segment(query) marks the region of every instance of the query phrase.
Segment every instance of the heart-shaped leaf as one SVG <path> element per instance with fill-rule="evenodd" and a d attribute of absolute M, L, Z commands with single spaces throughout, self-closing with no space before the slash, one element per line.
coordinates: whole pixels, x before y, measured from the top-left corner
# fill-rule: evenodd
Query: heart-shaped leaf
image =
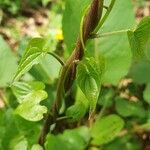
<path fill-rule="evenodd" d="M 99 66 L 99 64 L 93 59 L 95 58 L 86 58 L 85 60 L 81 62 L 78 66 L 77 75 L 77 81 L 79 86 L 81 90 L 85 95 L 85 97 L 89 100 L 90 108 L 90 113 L 92 113 L 95 109 L 96 105 L 100 90 L 100 86 L 102 75 L 102 71 Z"/>
<path fill-rule="evenodd" d="M 35 91 L 27 95 L 23 101 L 22 99 L 22 103 L 16 108 L 15 113 L 20 115 L 21 116 L 25 119 L 31 121 L 38 121 L 42 119 L 43 118 L 43 114 L 47 112 L 47 108 L 44 106 L 39 105 L 39 103 L 43 100 L 47 98 L 47 93 L 45 91 L 39 90 L 37 91 Z"/>
<path fill-rule="evenodd" d="M 67 116 L 69 117 L 71 121 L 77 121 L 84 117 L 84 116 L 88 110 L 89 106 L 89 102 L 87 98 L 86 98 L 84 94 L 79 87 L 77 88 L 76 99 L 75 104 L 68 108 L 66 112 L 66 116 Z"/>

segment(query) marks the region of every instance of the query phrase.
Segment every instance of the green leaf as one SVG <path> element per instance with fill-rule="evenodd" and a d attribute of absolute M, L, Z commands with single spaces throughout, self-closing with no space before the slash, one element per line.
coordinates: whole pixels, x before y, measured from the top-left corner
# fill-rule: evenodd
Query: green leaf
<path fill-rule="evenodd" d="M 71 0 L 66 0 L 65 5 L 65 11 L 64 11 L 62 24 L 63 30 L 64 40 L 67 46 L 69 52 L 71 52 L 73 49 L 74 48 L 77 37 L 79 34 L 80 29 L 80 25 L 81 19 L 83 15 L 85 10 L 90 3 L 92 1 L 88 0 L 75 0 L 77 1 Z"/>
<path fill-rule="evenodd" d="M 19 103 L 21 103 L 26 96 L 31 93 L 35 91 L 42 90 L 46 87 L 45 86 L 42 82 L 37 81 L 33 81 L 31 82 L 14 82 L 12 86 L 11 87 L 11 88 Z"/>
<path fill-rule="evenodd" d="M 12 109 L 5 109 L 3 110 L 1 109 L 2 116 L 1 114 L 0 119 L 0 145 L 2 148 L 3 149 L 10 149 L 9 146 L 10 146 L 11 140 L 15 139 L 15 138 L 19 131 L 18 132 L 18 128 L 17 128 L 15 123 L 14 122 L 14 118 L 12 114 L 12 112 L 13 114 Z M 13 131 L 12 129 L 13 126 Z"/>
<path fill-rule="evenodd" d="M 10 149 L 13 150 L 27 150 L 28 146 L 27 138 L 26 140 L 24 137 L 25 136 L 20 136 L 15 138 L 11 141 L 10 145 Z"/>
<path fill-rule="evenodd" d="M 43 148 L 38 144 L 34 144 L 31 149 L 32 150 L 43 150 Z"/>
<path fill-rule="evenodd" d="M 67 148 L 67 150 L 85 150 L 85 149 L 87 146 L 90 139 L 90 135 L 89 130 L 87 127 L 82 126 L 82 127 L 76 129 L 70 130 L 65 130 L 65 132 L 61 135 L 58 136 L 62 139 L 62 140 L 65 144 L 66 142 Z"/>
<path fill-rule="evenodd" d="M 51 134 L 48 134 L 47 139 L 46 137 L 45 148 L 47 150 L 61 150 L 59 149 L 64 150 L 68 150 L 66 144 L 67 143 L 65 143 L 58 137 Z"/>
<path fill-rule="evenodd" d="M 38 91 L 34 91 L 33 93 L 27 95 L 25 98 L 17 108 L 16 107 L 15 113 L 20 115 L 21 116 L 25 119 L 31 121 L 38 121 L 42 119 L 43 118 L 43 114 L 47 112 L 47 108 L 44 106 L 40 106 L 39 103 L 43 100 L 47 98 L 47 93 L 45 91 L 39 90 Z"/>
<path fill-rule="evenodd" d="M 85 95 L 85 97 L 89 100 L 90 108 L 90 113 L 91 113 L 95 110 L 97 101 L 99 95 L 100 89 L 100 84 L 102 76 L 102 73 L 99 67 L 99 64 L 93 59 L 95 58 L 87 58 L 78 65 L 77 76 L 77 81 L 80 88 Z"/>
<path fill-rule="evenodd" d="M 9 46 L 8 45 L 0 35 L 0 46 L 1 44 L 0 53 L 0 87 L 4 87 L 8 86 L 8 85 L 11 81 L 16 71 L 17 67 L 17 60 L 13 54 Z"/>
<path fill-rule="evenodd" d="M 29 72 L 36 80 L 41 81 L 47 84 L 51 84 L 57 77 L 58 79 L 60 68 L 61 68 L 61 64 L 52 56 L 51 55 L 47 55 L 43 58 L 42 59 L 39 64 L 34 65 Z M 49 44 L 50 50 L 55 50 L 56 48 L 57 41 L 54 38 L 53 31 L 49 37 L 49 41 L 50 39 Z M 24 49 L 26 48 L 30 40 L 28 39 L 23 39 L 22 42 L 23 43 L 22 46 L 19 47 L 19 51 L 18 49 L 20 55 L 23 56 Z M 60 25 L 60 21 L 56 21 L 56 23 L 51 27 L 53 28 L 59 25 Z M 54 19 L 58 20 L 56 16 Z"/>
<path fill-rule="evenodd" d="M 47 38 L 43 39 L 45 38 L 33 38 L 29 43 L 21 60 L 19 64 L 17 72 L 14 78 L 14 81 L 18 79 L 24 74 L 31 69 L 33 65 L 38 64 L 41 60 L 41 58 L 45 56 L 45 55 L 49 50 L 49 39 Z"/>
<path fill-rule="evenodd" d="M 137 62 L 132 64 L 132 66 L 130 70 L 129 75 L 133 80 L 135 82 L 140 84 L 144 84 L 144 83 L 146 84 L 150 82 L 150 74 L 149 76 L 150 72 L 150 62 L 147 60 L 148 61 L 144 60 L 145 61 L 141 60 Z"/>
<path fill-rule="evenodd" d="M 77 87 L 77 89 L 76 98 L 74 99 L 76 99 L 75 104 L 79 104 L 82 103 L 87 110 L 89 106 L 89 102 L 85 95 L 79 87 Z"/>
<path fill-rule="evenodd" d="M 85 149 L 87 146 L 90 139 L 90 135 L 89 130 L 87 127 L 82 126 L 82 127 L 75 129 L 69 130 L 65 130 L 63 134 L 58 134 L 60 135 L 55 136 L 51 134 L 48 134 L 45 144 L 45 146 L 46 150 L 75 150 L 79 149 L 77 150 L 85 150 Z"/>
<path fill-rule="evenodd" d="M 150 60 L 150 50 L 148 46 L 150 45 L 150 17 L 146 17 L 144 18 L 143 18 L 137 27 L 134 31 L 128 31 L 128 36 L 131 47 L 131 48 L 133 55 L 134 60 L 137 60 L 145 58 Z"/>
<path fill-rule="evenodd" d="M 28 141 L 28 149 L 30 149 L 30 146 L 37 142 L 37 137 L 39 136 L 39 132 L 41 131 L 40 125 L 36 122 L 34 122 L 28 121 L 19 116 L 14 114 L 14 110 L 10 109 L 0 109 L 0 149 L 5 150 L 12 150 L 12 146 L 13 147 L 17 145 L 21 145 L 18 143 L 22 143 L 21 141 L 25 139 Z M 22 150 L 24 148 L 20 149 Z"/>
<path fill-rule="evenodd" d="M 69 107 L 66 112 L 66 116 L 70 117 L 70 120 L 74 122 L 74 121 L 78 121 L 78 120 L 82 119 L 88 110 L 89 106 L 89 102 L 87 98 L 86 98 L 84 94 L 78 86 L 77 90 L 76 97 L 75 101 L 76 100 L 74 105 Z"/>
<path fill-rule="evenodd" d="M 84 104 L 80 103 L 79 103 L 77 104 L 76 104 L 68 108 L 66 112 L 66 116 L 68 116 L 71 120 L 72 121 L 77 121 L 84 117 L 85 113 L 86 113 L 86 109 Z"/>
<path fill-rule="evenodd" d="M 149 77 L 150 69 L 150 34 L 150 29 L 149 31 L 150 25 L 150 17 L 147 17 L 143 18 L 137 27 L 134 31 L 129 31 L 128 34 L 129 39 L 133 55 L 134 61 L 130 70 L 129 74 L 133 79 L 135 81 L 138 83 L 145 83 L 150 82 L 150 75 Z"/>
<path fill-rule="evenodd" d="M 139 102 L 135 102 L 123 99 L 124 98 L 118 98 L 116 99 L 116 103 L 115 107 L 116 105 L 116 110 L 121 116 L 126 117 L 134 116 L 141 117 L 145 117 L 145 113 L 146 113 L 144 109 L 140 103 Z"/>
<path fill-rule="evenodd" d="M 146 85 L 146 89 L 145 89 L 143 94 L 145 102 L 146 101 L 149 105 L 150 103 L 150 83 Z"/>
<path fill-rule="evenodd" d="M 105 59 L 105 72 L 103 80 L 103 83 L 108 83 L 116 85 L 120 80 L 122 78 L 127 74 L 131 63 L 131 53 L 130 46 L 128 42 L 128 39 L 126 34 L 117 34 L 119 35 L 108 36 L 103 38 L 97 39 L 95 39 L 97 44 L 96 45 L 96 55 L 102 55 Z M 114 7 L 108 18 L 104 24 L 99 32 L 103 33 L 122 30 L 129 29 L 133 27 L 134 27 L 135 21 L 133 9 L 133 5 L 131 0 L 116 0 Z M 105 1 L 105 4 L 107 7 L 109 2 L 110 4 L 110 1 Z"/>
<path fill-rule="evenodd" d="M 112 106 L 113 104 L 113 99 L 115 92 L 112 87 L 111 89 L 110 87 L 108 88 L 104 88 L 104 86 L 101 90 L 100 95 L 98 100 L 98 104 L 104 107 L 108 107 L 107 108 Z"/>
<path fill-rule="evenodd" d="M 17 126 L 17 129 L 19 129 L 19 134 L 24 135 L 28 142 L 28 147 L 30 147 L 31 148 L 33 144 L 37 143 L 37 137 L 38 137 L 41 130 L 41 127 L 39 123 L 35 122 L 33 122 L 26 120 L 20 116 L 18 115 L 13 114 L 14 118 L 15 125 Z M 12 125 L 11 128 L 12 130 Z M 17 133 L 16 134 L 17 136 Z"/>
<path fill-rule="evenodd" d="M 110 115 L 102 118 L 98 118 L 94 124 L 93 125 L 91 129 L 91 134 L 92 138 L 93 138 L 91 142 L 92 144 L 97 146 L 100 145 L 108 143 L 117 137 L 117 136 L 123 127 L 124 125 L 124 121 L 118 116 L 114 114 L 112 115 Z"/>
<path fill-rule="evenodd" d="M 142 145 L 138 139 L 139 138 L 137 138 L 134 136 L 128 134 L 121 137 L 121 138 L 119 137 L 115 139 L 115 140 L 108 144 L 104 145 L 104 150 L 117 150 L 121 148 L 123 150 L 140 150 L 142 149 Z"/>

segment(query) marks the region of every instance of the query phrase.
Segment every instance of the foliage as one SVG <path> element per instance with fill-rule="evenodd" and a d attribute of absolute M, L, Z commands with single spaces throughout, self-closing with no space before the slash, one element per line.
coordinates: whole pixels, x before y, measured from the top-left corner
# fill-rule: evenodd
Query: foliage
<path fill-rule="evenodd" d="M 49 150 L 96 150 L 100 149 L 109 150 L 116 150 L 121 148 L 124 150 L 138 150 L 143 149 L 148 145 L 143 145 L 150 139 L 143 140 L 143 135 L 146 136 L 150 131 L 150 79 L 149 75 L 150 71 L 149 53 L 150 49 L 150 17 L 144 17 L 136 26 L 131 0 L 111 0 L 107 1 L 99 0 L 67 0 L 64 2 L 65 7 L 64 11 L 58 12 L 53 9 L 55 16 L 62 15 L 62 30 L 63 34 L 53 38 L 57 35 L 42 37 L 37 37 L 33 38 L 25 45 L 24 52 L 18 51 L 14 54 L 1 35 L 0 42 L 1 46 L 0 53 L 0 101 L 4 106 L 0 107 L 0 149 L 13 150 L 40 150 L 44 149 Z M 17 1 L 7 1 L 8 11 L 11 4 L 17 5 L 14 7 L 19 7 Z M 4 10 L 6 1 L 1 2 Z M 42 2 L 45 6 L 50 0 Z M 115 4 L 111 10 L 110 4 Z M 102 7 L 104 5 L 109 7 L 107 9 Z M 55 40 L 54 44 L 51 40 Z"/>

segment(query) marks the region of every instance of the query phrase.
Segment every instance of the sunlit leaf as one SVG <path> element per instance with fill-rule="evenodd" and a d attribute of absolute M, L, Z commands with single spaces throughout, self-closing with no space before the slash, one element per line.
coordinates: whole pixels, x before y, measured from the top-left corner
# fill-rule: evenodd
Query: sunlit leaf
<path fill-rule="evenodd" d="M 44 106 L 39 105 L 40 102 L 47 98 L 47 93 L 45 91 L 39 90 L 37 91 L 36 91 L 30 94 L 26 97 L 25 98 L 20 105 L 16 108 L 15 113 L 20 115 L 21 116 L 25 119 L 31 121 L 38 121 L 42 119 L 43 118 L 43 114 L 47 112 L 47 108 Z"/>
<path fill-rule="evenodd" d="M 38 64 L 41 60 L 41 58 L 45 56 L 45 55 L 49 50 L 49 39 L 47 38 L 43 39 L 45 38 L 33 38 L 29 43 L 19 64 L 17 72 L 14 78 L 14 81 L 18 79 L 24 74 L 31 69 L 33 65 Z"/>
<path fill-rule="evenodd" d="M 34 144 L 31 149 L 32 150 L 43 150 L 43 148 L 38 144 Z"/>
<path fill-rule="evenodd" d="M 15 138 L 11 141 L 10 145 L 10 149 L 15 150 L 27 150 L 28 148 L 28 144 L 27 139 L 24 138 L 24 136 L 20 136 Z"/>
<path fill-rule="evenodd" d="M 46 87 L 45 86 L 42 82 L 34 81 L 32 82 L 14 82 L 12 86 L 11 87 L 12 90 L 14 94 L 17 98 L 18 102 L 21 103 L 23 99 L 25 99 L 26 96 L 31 93 L 35 91 L 42 90 Z"/>

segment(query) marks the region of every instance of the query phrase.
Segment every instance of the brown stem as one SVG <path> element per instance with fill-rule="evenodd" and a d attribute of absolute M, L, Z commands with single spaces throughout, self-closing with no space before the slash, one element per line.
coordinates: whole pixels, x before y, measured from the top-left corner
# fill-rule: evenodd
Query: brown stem
<path fill-rule="evenodd" d="M 84 55 L 84 50 L 80 37 L 78 37 L 75 49 L 74 50 L 69 58 L 65 64 L 62 68 L 61 74 L 58 83 L 56 97 L 54 104 L 48 115 L 43 127 L 39 140 L 39 144 L 43 146 L 44 144 L 45 138 L 49 131 L 50 125 L 53 125 L 51 124 L 56 123 L 56 120 L 59 114 L 59 112 L 58 112 L 62 104 L 62 101 L 66 92 L 72 87 L 73 82 L 75 78 L 76 72 L 77 63 L 74 62 L 78 61 L 82 60 L 82 59 Z M 97 26 L 100 20 L 102 15 L 103 5 L 103 0 L 92 0 L 91 4 L 87 12 L 84 17 L 83 24 L 83 31 L 82 36 L 83 34 L 83 41 L 85 45 L 87 41 L 89 37 L 89 36 L 94 30 Z"/>

